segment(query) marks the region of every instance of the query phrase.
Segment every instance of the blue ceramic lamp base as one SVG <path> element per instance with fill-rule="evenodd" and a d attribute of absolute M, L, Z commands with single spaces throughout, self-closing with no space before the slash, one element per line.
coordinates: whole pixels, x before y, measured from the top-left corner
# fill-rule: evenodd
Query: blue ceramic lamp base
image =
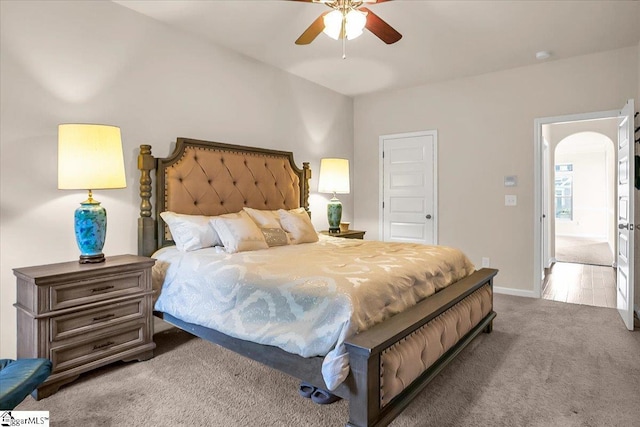
<path fill-rule="evenodd" d="M 106 210 L 101 206 L 99 202 L 93 199 L 90 192 L 89 199 L 81 203 L 81 206 L 76 209 L 74 217 L 75 234 L 77 243 L 81 253 L 79 263 L 98 263 L 106 261 L 102 252 L 105 241 L 106 231 Z"/>
<path fill-rule="evenodd" d="M 338 233 L 340 230 L 340 225 L 342 214 L 342 205 L 340 201 L 336 197 L 334 192 L 333 198 L 329 202 L 327 206 L 327 213 L 329 225 L 329 233 Z"/>

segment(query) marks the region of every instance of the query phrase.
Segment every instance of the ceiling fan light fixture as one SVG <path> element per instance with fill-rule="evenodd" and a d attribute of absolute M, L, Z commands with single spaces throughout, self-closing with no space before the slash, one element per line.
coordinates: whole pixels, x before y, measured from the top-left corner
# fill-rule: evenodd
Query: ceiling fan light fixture
<path fill-rule="evenodd" d="M 336 40 L 340 39 L 340 34 L 342 30 L 342 25 L 343 17 L 342 13 L 338 10 L 334 10 L 324 16 L 324 27 L 323 32 L 328 36 Z"/>
<path fill-rule="evenodd" d="M 355 39 L 360 36 L 365 28 L 388 45 L 398 42 L 402 38 L 401 34 L 381 18 L 367 8 L 363 4 L 386 2 L 392 0 L 291 0 L 303 2 L 323 3 L 332 10 L 326 11 L 316 18 L 298 38 L 295 42 L 298 45 L 307 45 L 314 41 L 318 35 L 323 32 L 334 40 L 342 39 L 343 51 L 343 58 L 347 40 Z"/>
<path fill-rule="evenodd" d="M 346 16 L 346 35 L 348 40 L 354 39 L 362 34 L 366 24 L 366 13 L 361 12 L 357 10 L 351 10 Z"/>
<path fill-rule="evenodd" d="M 323 32 L 330 37 L 336 40 L 340 39 L 344 20 L 345 31 L 347 39 L 351 40 L 361 35 L 362 34 L 366 24 L 366 13 L 354 9 L 350 11 L 345 15 L 339 10 L 334 10 L 324 16 L 324 27 Z"/>

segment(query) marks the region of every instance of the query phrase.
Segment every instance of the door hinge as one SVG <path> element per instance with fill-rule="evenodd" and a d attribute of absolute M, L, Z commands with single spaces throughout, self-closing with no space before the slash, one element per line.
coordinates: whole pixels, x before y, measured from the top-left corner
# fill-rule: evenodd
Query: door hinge
<path fill-rule="evenodd" d="M 382 203 L 382 207 L 384 210 L 385 205 L 384 200 Z"/>
<path fill-rule="evenodd" d="M 385 157 L 385 153 L 383 150 L 382 155 L 383 160 Z"/>

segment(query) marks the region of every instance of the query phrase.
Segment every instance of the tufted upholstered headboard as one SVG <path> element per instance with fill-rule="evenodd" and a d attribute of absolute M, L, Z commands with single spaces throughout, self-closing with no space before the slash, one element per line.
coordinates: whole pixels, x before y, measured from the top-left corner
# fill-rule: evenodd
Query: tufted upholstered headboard
<path fill-rule="evenodd" d="M 151 153 L 151 145 L 141 145 L 137 168 L 141 171 L 140 186 L 141 203 L 138 230 L 138 255 L 149 256 L 159 248 L 173 243 L 168 228 L 159 215 L 163 210 L 186 214 L 211 216 L 240 211 L 244 207 L 273 210 L 303 207 L 308 211 L 309 181 L 311 174 L 308 163 L 303 163 L 302 170 L 296 166 L 291 152 L 241 146 L 183 138 L 178 138 L 174 152 L 167 158 L 154 158 Z M 151 172 L 155 168 L 155 212 L 152 214 L 152 183 Z"/>

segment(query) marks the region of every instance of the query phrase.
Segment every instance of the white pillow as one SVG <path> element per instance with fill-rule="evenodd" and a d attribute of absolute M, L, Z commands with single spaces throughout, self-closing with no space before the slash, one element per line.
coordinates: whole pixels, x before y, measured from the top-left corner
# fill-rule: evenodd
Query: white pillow
<path fill-rule="evenodd" d="M 243 209 L 256 224 L 261 228 L 281 228 L 279 217 L 277 211 L 271 210 L 262 210 L 245 207 Z"/>
<path fill-rule="evenodd" d="M 192 215 L 180 214 L 167 211 L 161 213 L 160 216 L 168 226 L 174 241 L 178 250 L 183 251 L 191 251 L 203 248 L 222 245 L 222 241 L 210 223 L 211 217 L 200 215 Z"/>
<path fill-rule="evenodd" d="M 243 207 L 244 210 L 257 225 L 261 228 L 282 228 L 280 221 L 278 210 L 263 210 L 246 207 Z M 292 209 L 288 212 L 305 212 L 305 208 L 301 207 L 299 208 Z"/>
<path fill-rule="evenodd" d="M 263 234 L 246 212 L 242 211 L 234 217 L 230 217 L 226 215 L 211 218 L 211 223 L 221 239 L 227 253 L 232 253 L 262 249 L 267 249 L 268 247 Z"/>
<path fill-rule="evenodd" d="M 309 243 L 316 242 L 319 240 L 316 232 L 306 211 L 300 212 L 295 212 L 283 210 L 278 210 L 278 212 L 282 228 L 288 233 L 292 244 Z"/>

